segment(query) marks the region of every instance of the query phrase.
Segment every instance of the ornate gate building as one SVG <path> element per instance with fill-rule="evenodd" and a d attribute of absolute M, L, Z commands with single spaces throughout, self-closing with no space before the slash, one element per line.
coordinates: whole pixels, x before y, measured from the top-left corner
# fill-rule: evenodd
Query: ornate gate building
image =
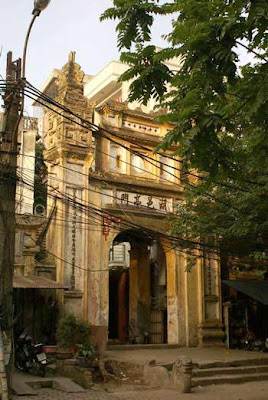
<path fill-rule="evenodd" d="M 153 150 L 172 126 L 155 122 L 152 100 L 146 107 L 127 102 L 129 83 L 118 83 L 118 78 L 128 67 L 122 63 L 112 62 L 94 76 L 85 75 L 75 61 L 75 53 L 71 52 L 66 65 L 60 70 L 54 70 L 41 90 L 81 117 L 106 130 L 93 132 L 87 124 L 76 117 L 58 109 L 58 114 L 44 107 L 43 137 L 46 148 L 45 156 L 48 168 L 48 212 L 50 224 L 47 236 L 47 248 L 54 257 L 57 268 L 57 280 L 69 288 L 60 297 L 61 309 L 90 321 L 95 339 L 100 349 L 110 340 L 116 343 L 168 343 L 183 346 L 212 345 L 221 342 L 222 330 L 220 283 L 220 269 L 218 263 L 212 259 L 206 266 L 201 258 L 190 272 L 186 272 L 186 255 L 174 242 L 169 233 L 169 219 L 183 200 L 182 177 L 178 160 L 155 154 Z"/>

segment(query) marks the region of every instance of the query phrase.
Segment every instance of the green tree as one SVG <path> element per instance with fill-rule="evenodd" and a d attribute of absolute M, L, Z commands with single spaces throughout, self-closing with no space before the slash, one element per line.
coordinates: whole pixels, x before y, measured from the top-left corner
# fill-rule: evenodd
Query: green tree
<path fill-rule="evenodd" d="M 145 104 L 151 96 L 158 100 L 159 106 L 168 109 L 167 114 L 157 119 L 173 123 L 174 129 L 166 135 L 158 150 L 166 150 L 173 144 L 177 144 L 176 154 L 183 160 L 183 166 L 191 181 L 191 171 L 196 170 L 201 177 L 197 184 L 185 183 L 185 203 L 178 208 L 178 217 L 172 221 L 172 229 L 179 234 L 196 241 L 200 238 L 218 237 L 223 252 L 233 256 L 238 255 L 241 262 L 252 263 L 252 259 L 266 258 L 268 246 L 268 176 L 267 172 L 268 128 L 268 0 L 171 0 L 165 3 L 154 0 L 113 0 L 114 7 L 105 11 L 101 19 L 117 19 L 118 46 L 121 51 L 121 60 L 131 66 L 121 77 L 121 81 L 132 79 L 129 101 L 138 100 Z M 150 42 L 154 16 L 167 14 L 172 18 L 172 31 L 166 36 L 167 46 L 160 50 Z M 178 71 L 170 70 L 165 62 L 177 56 L 181 61 L 181 67 Z M 247 52 L 251 57 L 251 63 L 244 63 L 241 54 Z"/>

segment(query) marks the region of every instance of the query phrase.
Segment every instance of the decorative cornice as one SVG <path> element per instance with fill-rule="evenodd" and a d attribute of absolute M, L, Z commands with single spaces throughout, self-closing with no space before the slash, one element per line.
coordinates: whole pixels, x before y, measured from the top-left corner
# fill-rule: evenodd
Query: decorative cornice
<path fill-rule="evenodd" d="M 29 214 L 16 214 L 15 219 L 16 217 L 16 224 L 18 228 L 23 229 L 34 229 L 42 226 L 47 220 L 47 218 L 46 217 Z"/>
<path fill-rule="evenodd" d="M 161 142 L 162 138 L 156 135 L 139 132 L 133 130 L 133 129 L 125 127 L 120 128 L 112 127 L 113 131 L 117 133 L 117 137 L 123 139 L 130 141 L 128 140 L 133 140 L 134 144 L 138 141 L 143 143 L 146 144 L 150 145 L 155 146 Z M 105 129 L 109 130 L 110 126 L 107 124 L 102 124 Z"/>
<path fill-rule="evenodd" d="M 59 160 L 59 159 L 64 157 L 66 158 L 70 158 L 80 160 L 85 160 L 92 157 L 94 154 L 94 149 L 93 147 L 74 145 L 67 143 L 61 143 L 45 151 L 44 154 L 45 157 L 48 161 L 53 160 Z"/>
<path fill-rule="evenodd" d="M 153 121 L 155 117 L 168 114 L 166 109 L 162 109 L 158 111 L 154 112 L 155 111 L 151 111 L 148 113 L 142 111 L 141 107 L 137 108 L 133 110 L 128 107 L 128 102 L 109 101 L 100 107 L 96 108 L 96 110 L 99 114 L 103 114 L 108 111 L 112 112 L 116 114 L 121 114 L 124 116 L 131 116 L 144 119 L 145 120 Z"/>
<path fill-rule="evenodd" d="M 108 213 L 109 215 L 109 212 L 113 212 L 115 214 L 112 214 L 118 216 L 122 215 L 122 210 L 126 212 L 128 214 L 140 216 L 146 215 L 146 217 L 154 218 L 158 220 L 159 219 L 166 219 L 168 216 L 168 214 L 162 213 L 157 210 L 150 209 L 146 209 L 134 207 L 128 207 L 124 209 L 124 207 L 117 205 L 104 205 L 106 206 L 102 208 L 103 211 Z"/>
<path fill-rule="evenodd" d="M 148 179 L 135 176 L 128 175 L 97 172 L 89 171 L 89 183 L 96 183 L 100 184 L 103 182 L 109 183 L 111 187 L 115 187 L 118 189 L 123 186 L 122 190 L 126 189 L 126 186 L 129 186 L 128 190 L 134 192 L 139 191 L 137 192 L 147 194 L 149 189 L 153 193 L 160 196 L 164 194 L 171 195 L 180 198 L 183 196 L 183 191 L 178 190 L 178 186 L 174 184 L 166 184 L 161 182 L 153 181 Z M 107 184 L 105 186 L 107 189 Z"/>

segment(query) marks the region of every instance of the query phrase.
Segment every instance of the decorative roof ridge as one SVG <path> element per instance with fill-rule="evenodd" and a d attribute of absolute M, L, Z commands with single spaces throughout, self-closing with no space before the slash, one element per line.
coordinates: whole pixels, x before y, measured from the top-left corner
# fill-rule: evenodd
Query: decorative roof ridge
<path fill-rule="evenodd" d="M 158 111 L 154 111 L 152 110 L 149 112 L 142 111 L 142 107 L 138 107 L 134 109 L 132 109 L 128 107 L 129 103 L 125 101 L 126 102 L 121 102 L 114 100 L 110 100 L 106 102 L 103 105 L 96 108 L 96 111 L 102 114 L 106 111 L 104 110 L 107 109 L 116 113 L 120 113 L 124 115 L 132 115 L 140 117 L 151 120 L 158 116 L 164 115 L 167 113 L 167 109 L 162 109 Z"/>

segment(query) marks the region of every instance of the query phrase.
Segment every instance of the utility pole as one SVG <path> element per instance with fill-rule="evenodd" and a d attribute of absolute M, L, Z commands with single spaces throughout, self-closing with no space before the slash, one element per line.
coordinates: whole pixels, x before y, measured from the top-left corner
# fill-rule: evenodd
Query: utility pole
<path fill-rule="evenodd" d="M 12 305 L 13 279 L 15 249 L 15 227 L 16 229 L 15 214 L 16 184 L 17 179 L 16 175 L 18 143 L 18 130 L 20 122 L 22 116 L 20 83 L 21 75 L 21 58 L 13 62 L 11 51 L 7 55 L 6 82 L 6 89 L 4 97 L 4 105 L 5 109 L 4 113 L 5 127 L 0 143 L 0 328 L 2 336 L 2 331 L 6 336 L 7 341 L 11 341 L 12 333 L 13 306 Z M 0 366 L 1 374 L 5 372 L 3 369 L 2 361 L 0 359 Z M 4 400 L 4 387 L 2 387 L 2 397 Z"/>
<path fill-rule="evenodd" d="M 15 256 L 15 233 L 16 229 L 15 212 L 16 190 L 17 175 L 18 133 L 20 123 L 23 117 L 24 99 L 24 89 L 26 82 L 25 73 L 27 49 L 30 33 L 35 20 L 48 5 L 51 0 L 34 0 L 33 16 L 27 31 L 24 43 L 23 58 L 23 62 L 19 59 L 15 61 L 12 60 L 12 52 L 7 53 L 6 84 L 6 89 L 4 97 L 4 121 L 5 125 L 2 135 L 0 133 L 0 400 L 7 400 L 9 396 L 6 376 L 4 354 L 3 338 L 12 343 L 13 311 L 13 276 Z M 10 368 L 7 368 L 7 377 L 9 382 Z"/>

